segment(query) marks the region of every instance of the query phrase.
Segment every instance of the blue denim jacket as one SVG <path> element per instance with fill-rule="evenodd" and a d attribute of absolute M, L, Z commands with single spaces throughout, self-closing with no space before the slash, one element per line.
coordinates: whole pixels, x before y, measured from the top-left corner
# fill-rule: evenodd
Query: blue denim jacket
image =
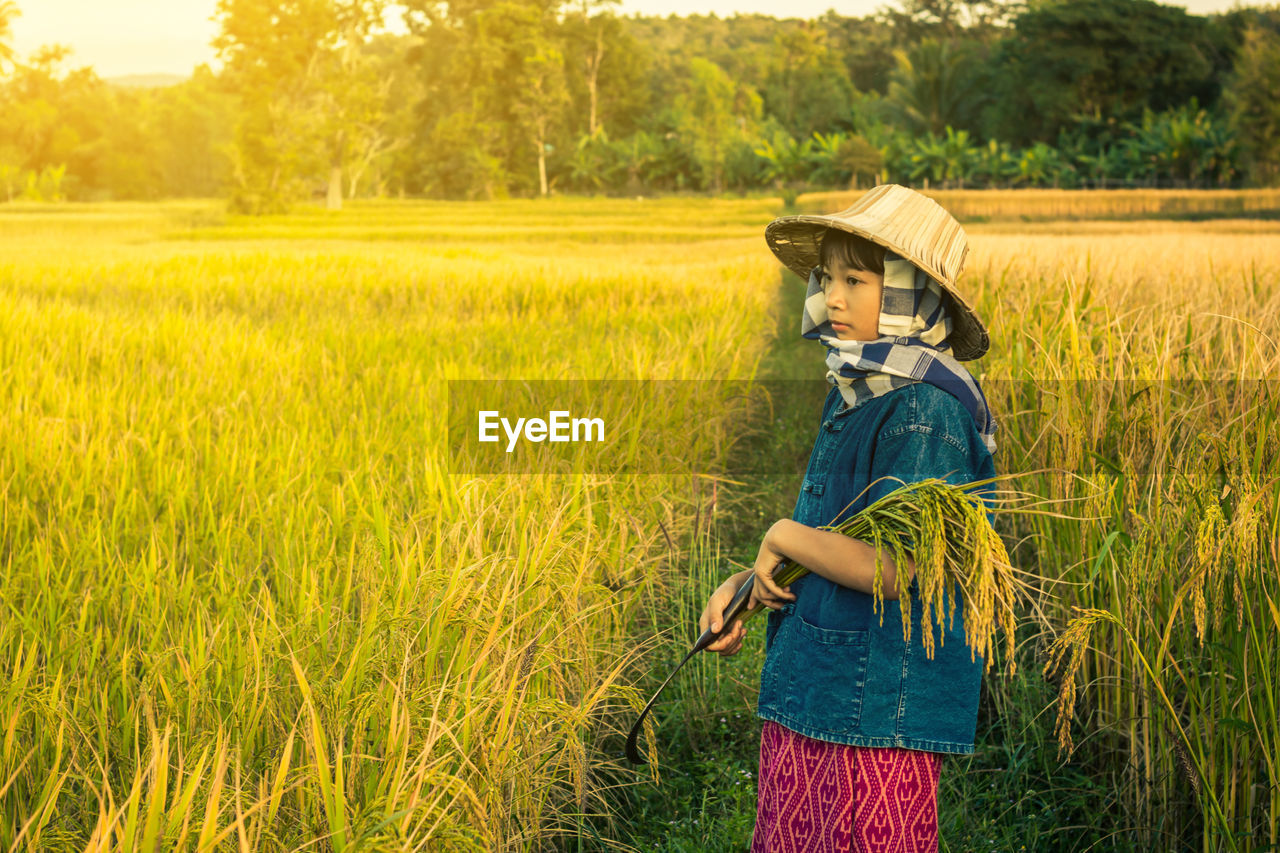
<path fill-rule="evenodd" d="M 858 746 L 893 747 L 962 754 L 973 753 L 983 657 L 972 659 L 964 638 L 963 601 L 957 600 L 953 628 L 935 627 L 934 659 L 928 659 L 921 641 L 923 614 L 913 579 L 911 644 L 903 643 L 900 601 L 885 601 L 883 625 L 873 610 L 872 596 L 809 573 L 789 586 L 797 598 L 769 614 L 757 714 L 804 735 L 821 740 Z M 920 381 L 848 408 L 834 386 L 826 398 L 816 440 L 792 518 L 815 528 L 852 515 L 901 484 L 880 482 L 858 501 L 854 498 L 873 480 L 888 474 L 909 483 L 935 476 L 956 484 L 995 476 L 994 464 L 973 419 L 957 398 L 938 387 Z"/>

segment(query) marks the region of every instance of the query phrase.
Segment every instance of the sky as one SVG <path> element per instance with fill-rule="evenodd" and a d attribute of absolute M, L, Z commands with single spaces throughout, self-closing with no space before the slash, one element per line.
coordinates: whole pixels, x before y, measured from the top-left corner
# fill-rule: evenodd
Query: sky
<path fill-rule="evenodd" d="M 16 0 L 21 14 L 13 23 L 13 46 L 21 58 L 43 45 L 57 43 L 73 48 L 68 67 L 93 66 L 100 77 L 158 73 L 187 75 L 202 62 L 217 68 L 215 54 L 208 44 L 218 30 L 212 19 L 217 0 Z M 899 5 L 888 0 L 729 0 L 624 0 L 615 8 L 619 14 L 669 15 L 713 12 L 722 17 L 753 13 L 806 18 L 817 17 L 832 8 L 847 16 L 867 16 L 883 5 Z M 1183 6 L 1196 15 L 1225 10 L 1235 5 L 1258 5 L 1232 0 L 1165 0 L 1166 5 Z"/>

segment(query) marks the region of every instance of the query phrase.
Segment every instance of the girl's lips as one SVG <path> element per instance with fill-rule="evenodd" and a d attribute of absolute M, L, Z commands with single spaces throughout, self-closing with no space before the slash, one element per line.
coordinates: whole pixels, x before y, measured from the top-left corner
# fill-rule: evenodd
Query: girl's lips
<path fill-rule="evenodd" d="M 845 324 L 840 323 L 832 321 L 831 325 L 833 329 L 843 330 L 851 328 Z"/>

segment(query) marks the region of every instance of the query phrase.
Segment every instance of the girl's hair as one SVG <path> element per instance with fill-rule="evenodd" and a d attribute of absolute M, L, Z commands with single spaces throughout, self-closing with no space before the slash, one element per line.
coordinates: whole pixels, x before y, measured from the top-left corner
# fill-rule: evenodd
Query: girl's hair
<path fill-rule="evenodd" d="M 884 247 L 858 235 L 838 229 L 828 228 L 824 234 L 820 248 L 820 262 L 824 267 L 828 267 L 833 258 L 840 258 L 847 266 L 883 275 L 885 251 Z"/>

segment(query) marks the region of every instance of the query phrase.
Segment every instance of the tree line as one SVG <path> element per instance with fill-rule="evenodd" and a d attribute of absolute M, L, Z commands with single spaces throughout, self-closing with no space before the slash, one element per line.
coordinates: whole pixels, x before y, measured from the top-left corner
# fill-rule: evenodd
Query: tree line
<path fill-rule="evenodd" d="M 86 68 L 69 70 L 67 49 L 52 45 L 22 59 L 8 46 L 17 4 L 0 0 L 0 199 L 136 199 L 224 194 L 242 212 L 276 212 L 299 200 L 408 195 L 459 199 L 539 196 L 552 193 L 781 192 L 898 182 L 937 187 L 1236 187 L 1274 184 L 1280 160 L 1280 6 L 1241 8 L 1205 17 L 1147 0 L 905 0 L 862 18 L 829 13 L 812 21 L 761 16 L 621 16 L 604 0 L 218 0 L 217 73 L 203 66 L 181 84 L 144 90 L 113 85 Z"/>

